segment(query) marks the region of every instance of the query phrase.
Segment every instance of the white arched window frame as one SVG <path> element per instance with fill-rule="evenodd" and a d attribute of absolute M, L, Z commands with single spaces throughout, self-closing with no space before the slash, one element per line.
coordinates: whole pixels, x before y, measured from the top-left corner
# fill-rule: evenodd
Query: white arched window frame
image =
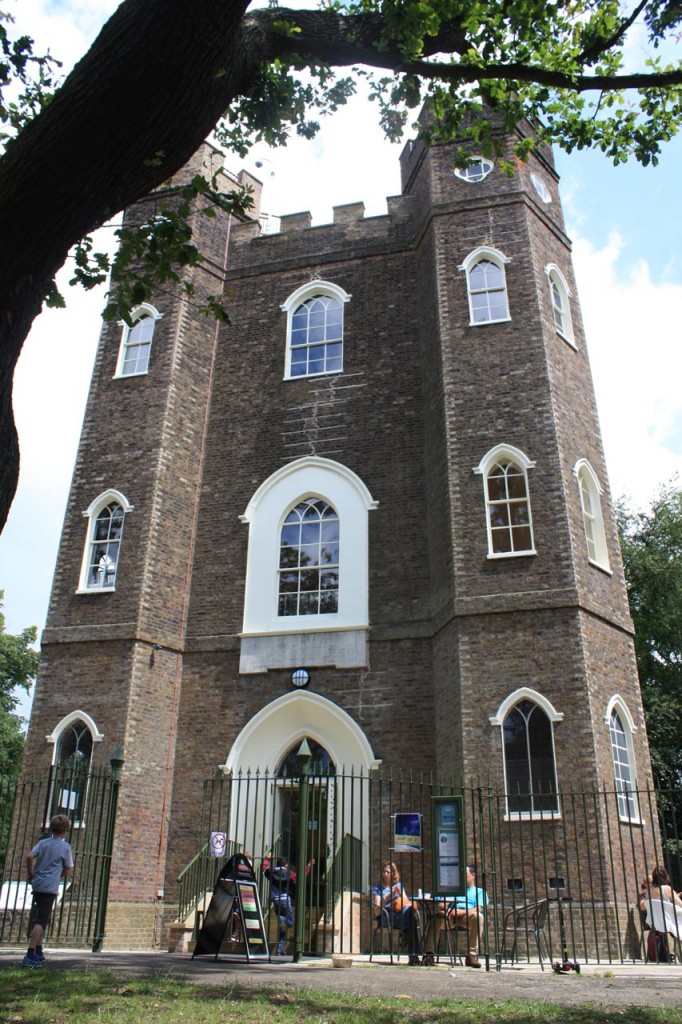
<path fill-rule="evenodd" d="M 335 664 L 340 667 L 365 662 L 369 610 L 368 591 L 368 512 L 377 506 L 364 483 L 348 468 L 335 461 L 310 455 L 282 467 L 258 488 L 241 519 L 249 528 L 244 613 L 240 666 L 242 672 L 255 672 L 274 667 L 296 667 L 302 665 Z M 308 499 L 318 500 L 330 506 L 338 518 L 338 598 L 336 610 L 319 614 L 279 614 L 282 531 L 289 513 Z M 324 643 L 314 638 L 322 632 L 330 633 Z"/>
<path fill-rule="evenodd" d="M 499 444 L 487 453 L 473 472 L 482 476 L 484 489 L 488 543 L 488 558 L 502 558 L 535 555 L 531 506 L 527 471 L 536 465 L 520 450 L 511 445 Z"/>
<path fill-rule="evenodd" d="M 121 320 L 122 335 L 117 364 L 115 378 L 143 375 L 148 372 L 153 337 L 157 321 L 163 316 L 155 307 L 148 303 L 144 303 L 133 311 L 131 318 L 131 326 Z"/>
<path fill-rule="evenodd" d="M 610 567 L 601 502 L 602 489 L 596 474 L 587 460 L 581 459 L 576 464 L 574 471 L 578 484 L 583 521 L 587 547 L 588 558 L 591 563 L 606 572 L 610 572 Z"/>
<path fill-rule="evenodd" d="M 92 717 L 82 710 L 77 710 L 64 717 L 46 738 L 47 743 L 53 744 L 52 764 L 55 770 L 49 805 L 48 821 L 52 814 L 63 813 L 69 817 L 73 825 L 83 825 L 86 812 L 88 776 L 91 766 L 95 743 L 101 742 L 104 737 Z"/>
<path fill-rule="evenodd" d="M 557 711 L 549 700 L 537 691 L 522 686 L 509 695 L 500 705 L 496 713 L 489 718 L 491 726 L 500 726 L 501 733 L 506 802 L 506 820 L 558 818 L 561 814 L 556 769 L 554 742 L 554 725 L 563 720 L 564 714 Z M 519 707 L 526 711 L 529 705 L 543 714 L 549 726 L 548 749 L 544 752 L 548 755 L 550 763 L 543 764 L 538 768 L 536 751 L 532 749 L 532 737 L 527 729 L 526 754 L 528 761 L 529 792 L 524 794 L 510 792 L 513 788 L 511 767 L 508 763 L 508 745 L 505 735 L 505 721 Z M 540 786 L 535 785 L 539 773 L 544 783 Z M 526 804 L 522 809 L 519 804 Z"/>
<path fill-rule="evenodd" d="M 637 790 L 633 736 L 637 729 L 627 705 L 620 695 L 616 694 L 609 700 L 605 717 L 605 723 L 609 729 L 611 749 L 614 771 L 614 779 L 619 817 L 622 821 L 639 824 L 641 821 Z"/>
<path fill-rule="evenodd" d="M 110 489 L 97 497 L 83 513 L 88 522 L 79 582 L 77 593 L 101 593 L 115 591 L 125 516 L 133 507 L 122 493 L 114 489 Z"/>
<path fill-rule="evenodd" d="M 510 320 L 509 306 L 506 281 L 505 265 L 512 259 L 492 247 L 480 247 L 469 254 L 458 269 L 466 274 L 467 287 L 470 313 L 470 326 L 479 326 L 490 323 L 506 322 Z"/>
<path fill-rule="evenodd" d="M 572 348 L 577 348 L 575 343 L 570 303 L 572 295 L 565 278 L 558 266 L 550 264 L 545 267 L 545 272 L 548 278 L 550 299 L 556 331 Z"/>
<path fill-rule="evenodd" d="M 316 280 L 299 287 L 280 307 L 287 315 L 286 351 L 284 380 L 343 372 L 344 324 L 344 305 L 352 298 L 343 288 L 331 282 Z"/>

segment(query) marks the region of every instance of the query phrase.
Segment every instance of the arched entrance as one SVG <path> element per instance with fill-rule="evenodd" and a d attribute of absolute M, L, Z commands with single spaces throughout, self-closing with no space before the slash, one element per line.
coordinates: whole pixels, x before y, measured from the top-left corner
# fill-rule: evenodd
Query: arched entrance
<path fill-rule="evenodd" d="M 303 739 L 307 740 L 313 757 L 308 771 L 308 810 L 306 823 L 306 859 L 315 858 L 314 878 L 323 880 L 344 842 L 368 835 L 368 801 L 362 796 L 371 770 L 379 764 L 363 731 L 345 711 L 328 699 L 312 692 L 291 692 L 266 705 L 243 729 L 235 741 L 223 769 L 232 780 L 229 820 L 229 839 L 258 857 L 271 853 L 297 861 L 302 823 L 299 814 L 300 770 L 296 756 Z M 363 877 L 367 872 L 366 853 L 363 849 L 361 855 Z"/>

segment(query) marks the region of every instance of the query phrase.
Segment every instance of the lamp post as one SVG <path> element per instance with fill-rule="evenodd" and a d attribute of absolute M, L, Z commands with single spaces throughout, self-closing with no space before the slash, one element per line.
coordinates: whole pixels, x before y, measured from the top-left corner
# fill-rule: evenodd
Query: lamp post
<path fill-rule="evenodd" d="M 293 958 L 294 962 L 299 962 L 303 951 L 306 908 L 306 879 L 305 868 L 307 861 L 308 805 L 308 767 L 312 754 L 307 740 L 304 738 L 296 755 L 297 760 L 300 766 L 299 787 L 299 834 L 297 868 L 297 894 L 295 911 L 294 952 Z"/>

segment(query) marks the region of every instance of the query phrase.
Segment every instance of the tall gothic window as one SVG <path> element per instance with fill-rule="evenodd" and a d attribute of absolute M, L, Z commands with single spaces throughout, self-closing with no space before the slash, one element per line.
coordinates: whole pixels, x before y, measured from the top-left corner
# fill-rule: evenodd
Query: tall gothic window
<path fill-rule="evenodd" d="M 469 254 L 459 269 L 466 273 L 470 313 L 471 326 L 510 320 L 506 281 L 505 264 L 510 260 L 495 249 L 482 247 Z"/>
<path fill-rule="evenodd" d="M 93 735 L 87 723 L 78 717 L 68 722 L 59 734 L 56 744 L 52 804 L 52 813 L 62 813 L 67 815 L 72 822 L 81 822 L 84 818 L 88 779 L 93 749 Z"/>
<path fill-rule="evenodd" d="M 159 312 L 149 304 L 145 303 L 133 312 L 131 325 L 124 324 L 116 372 L 116 376 L 123 377 L 142 375 L 148 372 L 153 337 L 156 323 L 160 316 Z"/>
<path fill-rule="evenodd" d="M 610 569 L 601 504 L 601 488 L 595 473 L 589 463 L 585 460 L 579 460 L 574 470 L 578 482 L 588 558 L 594 564 L 608 571 Z"/>
<path fill-rule="evenodd" d="M 550 298 L 556 332 L 575 348 L 573 327 L 570 306 L 570 291 L 563 275 L 556 265 L 550 264 L 545 269 L 549 280 Z"/>
<path fill-rule="evenodd" d="M 473 471 L 483 477 L 488 539 L 488 558 L 535 554 L 532 519 L 528 483 L 528 471 L 535 465 L 522 451 L 508 444 L 499 444 L 489 451 Z"/>
<path fill-rule="evenodd" d="M 337 612 L 339 587 L 339 518 L 334 508 L 324 500 L 311 497 L 299 503 L 289 512 L 283 524 L 280 541 L 278 614 L 282 616 L 317 615 Z"/>
<path fill-rule="evenodd" d="M 115 589 L 123 532 L 125 516 L 132 508 L 123 495 L 116 491 L 108 491 L 95 500 L 84 515 L 89 518 L 89 525 L 79 587 L 79 592 L 110 591 Z"/>
<path fill-rule="evenodd" d="M 343 289 L 333 283 L 317 280 L 303 286 L 293 293 L 281 307 L 287 312 L 287 339 L 285 379 L 343 372 L 344 324 L 344 304 L 351 298 Z"/>
<path fill-rule="evenodd" d="M 504 755 L 508 810 L 510 814 L 528 814 L 557 813 L 558 801 L 552 725 L 548 715 L 543 708 L 528 698 L 523 698 L 504 716 L 503 727 Z"/>
<path fill-rule="evenodd" d="M 608 718 L 614 770 L 614 777 L 619 816 L 622 820 L 639 821 L 639 812 L 637 799 L 632 738 L 632 731 L 628 717 L 627 710 L 611 701 L 611 710 Z"/>

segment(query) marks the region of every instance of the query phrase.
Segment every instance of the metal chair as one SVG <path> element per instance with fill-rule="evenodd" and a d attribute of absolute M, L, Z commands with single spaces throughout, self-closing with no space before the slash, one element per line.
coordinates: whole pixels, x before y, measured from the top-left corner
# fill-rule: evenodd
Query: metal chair
<path fill-rule="evenodd" d="M 380 953 L 384 954 L 384 937 L 387 936 L 388 940 L 388 950 L 390 957 L 390 963 L 393 964 L 394 960 L 394 938 L 397 934 L 398 940 L 398 948 L 396 952 L 396 957 L 399 963 L 400 957 L 400 942 L 401 932 L 393 928 L 392 915 L 385 907 L 379 916 L 374 915 L 375 908 L 371 907 L 375 926 L 373 931 L 371 949 L 369 958 L 371 962 L 376 951 L 377 937 L 380 936 Z"/>
<path fill-rule="evenodd" d="M 541 968 L 544 972 L 543 951 L 544 946 L 544 957 L 549 963 L 551 959 L 551 952 L 544 930 L 548 917 L 550 900 L 546 898 L 516 907 L 507 912 L 504 919 L 504 941 L 503 956 L 506 956 L 506 947 L 508 934 L 513 933 L 513 942 L 511 950 L 511 962 L 518 961 L 517 951 L 519 931 L 527 937 L 532 933 L 535 939 Z"/>

